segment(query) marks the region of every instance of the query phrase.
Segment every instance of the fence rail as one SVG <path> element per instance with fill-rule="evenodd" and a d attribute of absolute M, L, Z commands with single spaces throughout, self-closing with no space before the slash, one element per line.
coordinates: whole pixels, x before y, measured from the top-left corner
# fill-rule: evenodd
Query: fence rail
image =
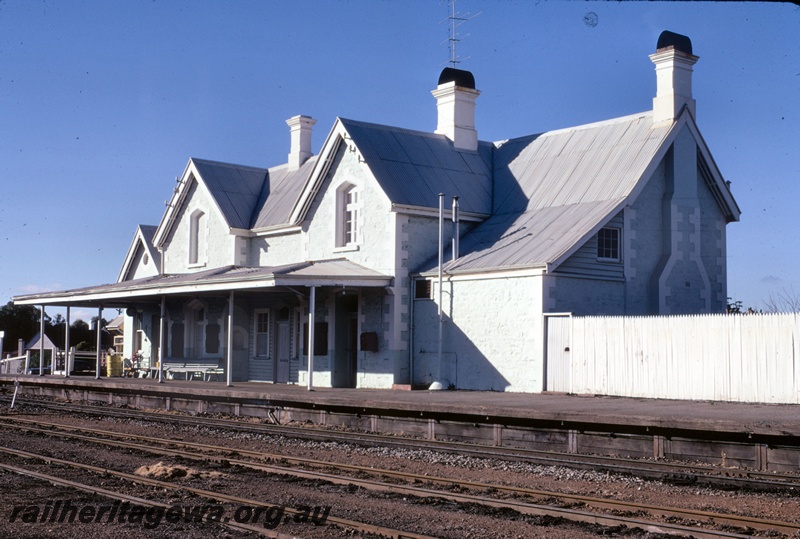
<path fill-rule="evenodd" d="M 775 403 L 800 403 L 800 313 L 779 314 L 634 317 L 570 317 L 569 350 L 567 357 L 551 357 L 550 349 L 563 350 L 548 337 L 548 374 L 565 371 L 565 380 L 558 380 L 569 392 L 623 396 Z"/>

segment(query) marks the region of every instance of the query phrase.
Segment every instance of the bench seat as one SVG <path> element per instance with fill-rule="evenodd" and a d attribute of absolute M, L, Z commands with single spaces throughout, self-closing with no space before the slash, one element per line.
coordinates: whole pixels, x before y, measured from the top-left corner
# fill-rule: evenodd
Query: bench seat
<path fill-rule="evenodd" d="M 175 379 L 175 374 L 183 374 L 185 380 L 197 378 L 209 381 L 213 378 L 224 374 L 224 369 L 219 367 L 218 363 L 175 363 L 165 364 L 164 371 L 168 379 Z"/>

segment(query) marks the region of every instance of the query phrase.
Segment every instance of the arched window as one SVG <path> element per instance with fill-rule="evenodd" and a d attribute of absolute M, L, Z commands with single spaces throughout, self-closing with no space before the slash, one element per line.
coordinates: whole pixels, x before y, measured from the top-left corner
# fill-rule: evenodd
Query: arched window
<path fill-rule="evenodd" d="M 193 212 L 190 217 L 189 244 L 189 265 L 199 265 L 205 263 L 206 221 L 204 211 L 198 209 Z"/>
<path fill-rule="evenodd" d="M 336 242 L 336 247 L 348 247 L 357 245 L 359 242 L 360 226 L 360 194 L 355 185 L 349 184 L 344 184 L 338 189 L 337 204 L 337 218 L 336 229 L 337 233 Z"/>

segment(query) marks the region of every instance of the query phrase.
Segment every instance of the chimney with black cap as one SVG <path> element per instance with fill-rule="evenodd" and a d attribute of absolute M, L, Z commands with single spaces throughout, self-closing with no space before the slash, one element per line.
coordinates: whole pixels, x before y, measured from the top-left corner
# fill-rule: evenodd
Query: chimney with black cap
<path fill-rule="evenodd" d="M 692 67 L 700 57 L 692 55 L 692 45 L 689 37 L 664 30 L 659 37 L 657 44 L 657 51 L 649 57 L 656 67 L 657 87 L 656 96 L 653 100 L 653 123 L 659 123 L 677 119 L 685 106 L 695 118 L 695 101 L 692 96 Z"/>
<path fill-rule="evenodd" d="M 433 96 L 437 99 L 438 123 L 435 133 L 446 135 L 453 143 L 455 148 L 461 150 L 476 151 L 478 146 L 477 132 L 475 128 L 475 100 L 481 93 L 475 89 L 475 82 L 473 74 L 468 71 L 447 67 L 440 74 L 437 89 L 432 92 Z"/>

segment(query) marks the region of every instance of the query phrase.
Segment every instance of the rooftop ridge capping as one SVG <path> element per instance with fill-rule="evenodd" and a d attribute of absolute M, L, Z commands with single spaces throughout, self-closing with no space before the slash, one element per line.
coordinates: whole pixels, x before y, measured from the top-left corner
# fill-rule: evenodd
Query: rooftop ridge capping
<path fill-rule="evenodd" d="M 675 49 L 677 51 L 693 56 L 691 39 L 687 36 L 665 30 L 659 36 L 656 47 L 657 51 L 665 50 L 671 48 Z"/>
<path fill-rule="evenodd" d="M 248 165 L 243 165 L 234 163 L 224 162 L 194 157 L 190 157 L 190 160 L 196 163 L 206 164 L 216 166 L 226 167 L 231 168 L 248 169 L 256 171 L 262 171 L 266 172 L 268 169 L 263 167 L 259 167 Z"/>
<path fill-rule="evenodd" d="M 288 167 L 289 163 L 283 163 L 267 167 L 260 167 L 248 165 L 244 165 L 205 159 L 193 157 L 189 159 L 195 163 L 228 168 L 244 169 L 264 173 L 271 172 Z M 320 155 L 311 155 L 301 167 L 302 168 L 307 164 L 313 164 Z"/>
<path fill-rule="evenodd" d="M 354 120 L 346 118 L 338 117 L 338 118 L 345 126 L 348 124 L 364 127 L 386 130 L 417 136 L 424 136 L 430 138 L 443 139 L 447 139 L 446 135 L 425 131 L 417 130 L 409 128 L 398 127 L 385 124 L 380 124 L 358 120 Z M 489 141 L 482 141 L 478 140 L 479 144 L 486 145 L 493 145 L 493 142 Z"/>
<path fill-rule="evenodd" d="M 565 133 L 578 131 L 598 128 L 616 124 L 630 122 L 639 119 L 643 120 L 652 118 L 652 111 L 645 111 L 620 117 L 614 118 L 553 130 L 530 134 L 494 142 L 498 148 L 505 144 L 511 142 L 533 137 L 535 138 L 560 135 Z"/>

